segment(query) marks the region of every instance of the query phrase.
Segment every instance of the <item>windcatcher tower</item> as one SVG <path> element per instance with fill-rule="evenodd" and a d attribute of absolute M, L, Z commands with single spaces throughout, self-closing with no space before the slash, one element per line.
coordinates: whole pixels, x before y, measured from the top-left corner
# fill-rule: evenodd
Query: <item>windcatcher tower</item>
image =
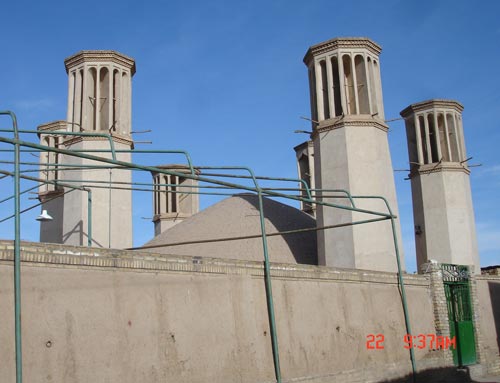
<path fill-rule="evenodd" d="M 312 140 L 309 140 L 293 148 L 296 154 L 298 175 L 307 185 L 309 189 L 315 189 L 314 166 L 314 144 Z M 316 205 L 300 201 L 301 210 L 315 217 Z M 301 196 L 305 198 L 307 197 L 307 193 L 302 182 L 299 186 L 301 189 Z"/>
<path fill-rule="evenodd" d="M 476 273 L 480 273 L 480 268 L 477 247 L 475 225 L 469 177 L 470 172 L 467 165 L 462 122 L 462 105 L 456 101 L 435 99 L 410 105 L 400 113 L 405 118 L 410 166 L 410 175 L 412 191 L 417 261 L 418 267 L 431 259 L 439 262 L 474 266 Z"/>
<path fill-rule="evenodd" d="M 199 206 L 198 181 L 178 175 L 157 173 L 156 171 L 152 173 L 154 187 L 153 200 L 153 209 L 154 213 L 153 217 L 155 236 L 160 234 L 186 219 L 199 212 Z M 173 164 L 157 166 L 158 168 L 172 171 L 181 174 L 190 174 L 190 169 L 187 165 Z M 199 170 L 195 170 L 196 175 L 200 174 Z"/>
<path fill-rule="evenodd" d="M 53 219 L 49 221 L 44 221 L 40 222 L 40 242 L 58 243 L 62 243 L 64 204 L 64 188 L 56 185 L 61 173 L 57 165 L 60 163 L 61 155 L 54 152 L 40 152 L 40 178 L 48 183 L 41 184 L 39 188 L 38 198 L 42 204 L 42 210 L 50 211 L 50 215 Z M 66 121 L 55 121 L 38 126 L 37 130 L 41 145 L 55 148 L 59 148 L 63 140 L 61 135 L 50 134 L 54 131 L 62 132 L 66 130 Z"/>
<path fill-rule="evenodd" d="M 69 82 L 68 97 L 67 132 L 104 133 L 111 135 L 116 150 L 134 148 L 131 136 L 131 79 L 135 72 L 135 63 L 133 59 L 114 51 L 82 51 L 64 60 Z M 132 214 L 131 210 L 132 196 L 131 191 L 106 188 L 102 188 L 107 183 L 99 183 L 100 188 L 92 188 L 92 246 L 118 248 L 132 247 Z M 85 192 L 76 191 L 65 195 L 62 243 L 77 245 L 87 245 L 87 228 L 88 217 L 87 210 L 87 196 Z M 131 174 L 129 170 L 114 169 L 92 170 L 61 170 L 62 178 L 80 181 L 79 185 L 93 185 L 91 181 L 108 182 L 107 186 L 114 182 L 131 182 Z M 111 154 L 97 151 L 102 150 L 111 150 L 108 138 L 88 135 L 84 137 L 66 136 L 62 143 L 65 149 L 82 151 L 90 154 L 111 158 Z M 64 155 L 61 161 L 66 165 L 106 165 L 101 163 Z M 131 153 L 117 153 L 116 159 L 131 162 Z"/>
<path fill-rule="evenodd" d="M 308 67 L 313 130 L 315 173 L 316 187 L 322 189 L 344 189 L 355 195 L 376 195 L 386 197 L 394 214 L 398 213 L 393 173 L 387 137 L 388 128 L 384 121 L 384 115 L 379 65 L 380 46 L 366 38 L 337 38 L 310 47 L 303 60 Z M 390 221 L 318 231 L 318 263 L 329 266 L 387 271 L 397 271 L 392 230 Z M 317 205 L 317 223 L 320 227 L 373 218 L 364 214 Z M 387 213 L 386 205 L 380 200 L 358 200 L 356 207 Z M 323 198 L 325 202 L 348 205 L 347 199 Z M 397 236 L 401 245 L 400 222 L 396 220 Z"/>

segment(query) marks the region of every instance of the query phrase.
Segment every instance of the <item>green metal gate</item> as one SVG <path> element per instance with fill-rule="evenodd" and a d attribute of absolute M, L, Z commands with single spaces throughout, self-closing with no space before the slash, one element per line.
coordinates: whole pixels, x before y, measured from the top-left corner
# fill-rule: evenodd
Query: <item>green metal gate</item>
<path fill-rule="evenodd" d="M 450 330 L 450 339 L 456 338 L 456 348 L 452 348 L 453 357 L 455 365 L 462 366 L 470 365 L 476 363 L 476 357 L 475 342 L 473 320 L 473 311 L 471 302 L 468 267 L 460 265 L 443 264 L 442 267 L 444 287 L 447 301 Z"/>

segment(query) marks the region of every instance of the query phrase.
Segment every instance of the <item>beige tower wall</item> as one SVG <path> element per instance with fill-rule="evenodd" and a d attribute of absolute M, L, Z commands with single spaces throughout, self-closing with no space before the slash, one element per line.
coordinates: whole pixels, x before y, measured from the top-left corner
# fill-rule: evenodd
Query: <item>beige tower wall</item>
<path fill-rule="evenodd" d="M 417 262 L 419 266 L 431 259 L 443 263 L 448 263 L 464 265 L 473 265 L 476 273 L 480 273 L 480 267 L 477 246 L 475 223 L 468 171 L 459 166 L 458 168 L 445 170 L 440 169 L 434 172 L 420 174 L 412 178 L 412 186 L 414 217 L 414 225 L 420 227 L 416 236 Z"/>
<path fill-rule="evenodd" d="M 80 171 L 62 171 L 64 179 L 76 181 L 75 185 L 91 187 L 92 191 L 92 246 L 100 247 L 123 248 L 131 247 L 133 243 L 132 238 L 132 192 L 129 190 L 109 189 L 110 173 L 112 182 L 131 182 L 131 171 L 119 169 L 105 169 L 101 170 L 92 169 Z M 70 245 L 87 245 L 88 237 L 88 197 L 86 192 L 77 190 L 65 195 L 65 201 L 63 237 L 62 243 Z M 77 140 L 76 142 L 67 144 L 67 149 L 76 150 L 109 150 L 110 146 L 108 140 Z M 105 166 L 106 164 L 65 155 L 63 160 L 65 164 L 90 165 L 96 165 Z M 127 153 L 117 153 L 117 159 L 123 161 L 130 162 L 131 154 Z M 115 149 L 130 149 L 130 144 L 115 142 Z M 91 152 L 87 154 L 111 158 L 111 153 L 96 153 Z M 129 186 L 117 184 L 116 187 L 127 187 Z M 103 183 L 91 183 L 98 180 Z"/>
<path fill-rule="evenodd" d="M 365 195 L 382 196 L 387 199 L 394 215 L 399 215 L 386 130 L 382 128 L 356 125 L 355 121 L 351 124 L 344 124 L 333 130 L 318 134 L 315 138 L 316 168 L 321 177 L 315 178 L 321 189 L 346 189 L 353 195 Z M 397 266 L 391 222 L 387 221 L 327 230 L 318 232 L 319 259 L 320 264 L 332 266 L 387 271 L 397 271 Z M 376 218 L 376 216 L 328 207 L 318 206 L 318 227 Z M 385 203 L 381 200 L 361 200 L 355 199 L 356 207 L 362 209 L 388 213 Z M 326 199 L 323 201 L 350 206 L 349 200 L 343 199 Z M 396 230 L 399 245 L 402 243 L 399 223 L 397 219 Z M 404 264 L 401 246 L 399 247 L 403 270 Z"/>
<path fill-rule="evenodd" d="M 44 222 L 40 222 L 40 242 L 55 243 L 61 243 L 63 230 L 64 208 L 64 201 L 63 190 L 51 193 L 41 197 L 43 202 L 46 197 L 47 201 L 42 203 L 41 210 L 47 210 L 48 213 L 54 220 Z M 47 200 L 50 198 L 56 197 L 59 196 L 58 198 Z"/>

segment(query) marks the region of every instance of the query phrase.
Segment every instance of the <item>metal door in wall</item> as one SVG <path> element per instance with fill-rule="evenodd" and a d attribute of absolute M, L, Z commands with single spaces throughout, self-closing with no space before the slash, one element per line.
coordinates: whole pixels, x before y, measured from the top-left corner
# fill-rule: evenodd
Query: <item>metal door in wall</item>
<path fill-rule="evenodd" d="M 464 366 L 476 363 L 476 357 L 475 342 L 473 320 L 473 311 L 471 303 L 468 268 L 466 266 L 450 265 L 442 265 L 444 286 L 447 301 L 450 330 L 450 338 L 456 337 L 456 347 L 452 349 L 453 357 L 455 365 Z"/>

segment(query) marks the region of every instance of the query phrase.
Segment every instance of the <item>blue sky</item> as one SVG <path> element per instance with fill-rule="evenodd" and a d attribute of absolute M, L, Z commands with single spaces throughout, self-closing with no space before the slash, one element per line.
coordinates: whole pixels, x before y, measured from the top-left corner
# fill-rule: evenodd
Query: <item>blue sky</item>
<path fill-rule="evenodd" d="M 133 130 L 154 130 L 136 139 L 153 141 L 153 145 L 136 145 L 145 149 L 184 149 L 189 151 L 196 165 L 247 165 L 263 176 L 297 177 L 293 147 L 308 137 L 292 131 L 311 127 L 300 116 L 310 116 L 307 74 L 302 58 L 309 46 L 334 37 L 367 35 L 382 46 L 381 67 L 386 119 L 396 118 L 406 105 L 432 98 L 458 99 L 465 107 L 463 117 L 468 155 L 484 165 L 473 169 L 471 177 L 481 265 L 500 264 L 500 160 L 497 155 L 500 142 L 500 78 L 498 69 L 500 65 L 500 2 L 496 1 L 333 1 L 149 1 L 142 3 L 129 1 L 42 2 L 20 1 L 3 3 L 0 30 L 3 42 L 0 64 L 0 108 L 16 111 L 21 128 L 33 130 L 41 123 L 66 118 L 67 81 L 63 59 L 82 49 L 112 49 L 133 57 L 138 65 L 133 82 Z M 404 172 L 395 172 L 407 268 L 415 269 L 410 185 Z M 407 169 L 408 165 L 404 122 L 398 121 L 390 124 L 389 140 L 394 169 Z M 153 236 L 153 225 L 140 217 L 151 217 L 150 199 L 135 195 L 134 225 L 136 246 Z M 38 240 L 38 226 L 34 218 L 39 211 L 23 214 L 22 239 Z M 11 222 L 0 225 L 0 238 L 12 237 Z M 10 193 L 10 181 L 2 180 L 0 194 Z M 161 158 L 149 158 L 151 165 L 174 161 Z M 10 205 L 1 204 L 2 217 L 9 213 Z M 23 201 L 24 207 L 36 201 Z"/>

